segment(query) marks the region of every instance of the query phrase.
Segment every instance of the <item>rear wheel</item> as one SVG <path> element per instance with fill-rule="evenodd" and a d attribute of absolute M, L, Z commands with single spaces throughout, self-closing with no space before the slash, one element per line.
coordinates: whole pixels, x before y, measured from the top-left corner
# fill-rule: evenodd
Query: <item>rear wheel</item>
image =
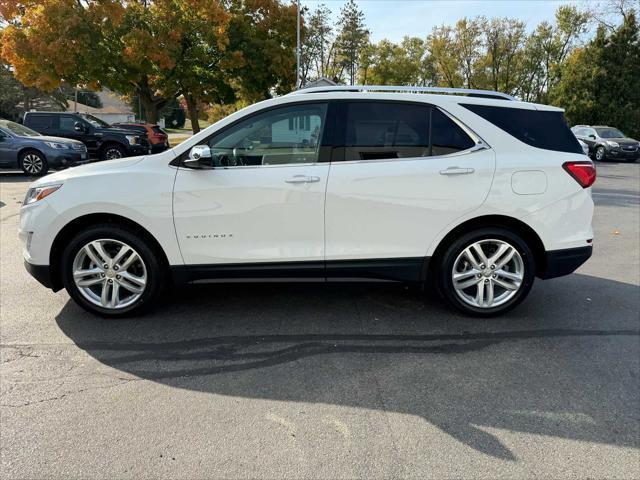
<path fill-rule="evenodd" d="M 164 285 L 165 269 L 158 260 L 159 256 L 153 249 L 139 234 L 123 226 L 104 224 L 88 228 L 72 240 L 64 251 L 62 261 L 63 283 L 71 297 L 86 310 L 105 317 L 118 317 L 142 313 L 150 308 L 159 298 Z"/>
<path fill-rule="evenodd" d="M 513 308 L 525 298 L 533 284 L 535 273 L 535 263 L 532 251 L 521 237 L 508 230 L 497 228 L 485 228 L 464 235 L 453 243 L 444 254 L 440 265 L 439 278 L 440 291 L 448 303 L 466 314 L 485 317 L 499 315 Z"/>
<path fill-rule="evenodd" d="M 48 162 L 42 153 L 36 150 L 27 150 L 20 155 L 19 162 L 20 167 L 26 175 L 37 176 L 44 176 L 48 171 Z"/>

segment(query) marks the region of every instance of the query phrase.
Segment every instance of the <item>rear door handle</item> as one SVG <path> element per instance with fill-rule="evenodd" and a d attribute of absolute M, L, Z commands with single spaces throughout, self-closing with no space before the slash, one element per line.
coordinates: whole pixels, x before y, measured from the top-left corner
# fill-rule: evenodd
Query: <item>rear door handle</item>
<path fill-rule="evenodd" d="M 320 181 L 320 177 L 316 176 L 296 175 L 292 177 L 285 180 L 286 183 L 294 184 L 305 183 L 313 183 L 318 182 Z"/>
<path fill-rule="evenodd" d="M 472 168 L 450 167 L 448 168 L 439 172 L 442 175 L 461 175 L 474 173 L 475 170 Z"/>

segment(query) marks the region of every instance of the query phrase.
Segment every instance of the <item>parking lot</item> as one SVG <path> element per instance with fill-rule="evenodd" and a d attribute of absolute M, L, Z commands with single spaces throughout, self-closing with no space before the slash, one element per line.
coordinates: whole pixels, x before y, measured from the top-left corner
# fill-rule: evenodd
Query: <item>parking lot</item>
<path fill-rule="evenodd" d="M 306 285 L 208 285 L 177 291 L 155 313 L 139 319 L 104 321 L 84 312 L 63 292 L 54 293 L 42 287 L 25 272 L 17 236 L 19 207 L 30 181 L 17 173 L 0 173 L 1 443 L 2 478 L 406 478 L 512 478 L 530 476 L 558 478 L 639 478 L 640 467 L 640 164 L 598 164 L 598 180 L 595 186 L 595 256 L 572 276 L 536 283 L 528 299 L 512 313 L 498 319 L 480 320 L 461 317 L 434 300 L 423 301 L 419 293 L 401 288 Z"/>

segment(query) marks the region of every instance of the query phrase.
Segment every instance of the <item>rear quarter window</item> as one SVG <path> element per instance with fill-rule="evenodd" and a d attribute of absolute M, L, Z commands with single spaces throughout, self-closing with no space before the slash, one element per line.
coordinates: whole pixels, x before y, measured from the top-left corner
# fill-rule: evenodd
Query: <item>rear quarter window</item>
<path fill-rule="evenodd" d="M 567 125 L 562 112 L 532 110 L 516 108 L 469 104 L 460 104 L 464 107 L 488 121 L 519 140 L 531 146 L 548 150 L 572 153 L 582 153 L 582 149 L 576 138 Z"/>

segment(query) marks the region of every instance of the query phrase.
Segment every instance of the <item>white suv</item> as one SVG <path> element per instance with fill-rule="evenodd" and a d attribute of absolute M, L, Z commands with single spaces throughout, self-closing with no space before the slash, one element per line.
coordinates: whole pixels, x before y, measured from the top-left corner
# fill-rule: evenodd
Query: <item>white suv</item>
<path fill-rule="evenodd" d="M 156 303 L 166 286 L 208 281 L 315 280 L 323 282 L 376 281 L 400 282 L 438 289 L 449 304 L 470 315 L 488 316 L 503 313 L 524 299 L 536 277 L 549 278 L 571 273 L 592 255 L 592 186 L 596 170 L 565 123 L 561 109 L 522 102 L 496 92 L 451 89 L 366 86 L 314 88 L 255 104 L 222 120 L 171 150 L 158 154 L 92 164 L 48 175 L 31 185 L 21 211 L 20 230 L 27 270 L 43 284 L 56 291 L 64 287 L 84 309 L 108 317 L 136 314 Z"/>

